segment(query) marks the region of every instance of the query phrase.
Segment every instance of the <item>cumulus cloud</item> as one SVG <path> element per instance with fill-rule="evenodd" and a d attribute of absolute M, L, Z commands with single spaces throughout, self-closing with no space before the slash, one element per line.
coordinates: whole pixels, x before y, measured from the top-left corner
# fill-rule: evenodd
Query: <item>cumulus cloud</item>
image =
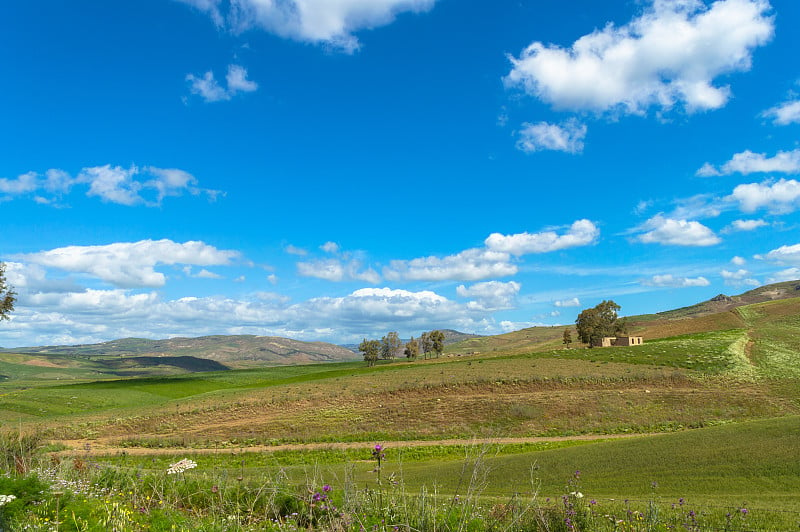
<path fill-rule="evenodd" d="M 356 259 L 352 259 L 347 261 L 332 258 L 330 259 L 316 260 L 297 263 L 297 270 L 299 275 L 306 277 L 312 277 L 335 282 L 359 280 L 375 284 L 379 283 L 381 279 L 380 275 L 372 268 L 363 269 L 363 265 L 361 261 Z"/>
<path fill-rule="evenodd" d="M 16 197 L 35 194 L 34 200 L 42 204 L 51 204 L 74 187 L 80 185 L 89 186 L 85 194 L 89 197 L 97 197 L 105 202 L 128 206 L 144 205 L 149 206 L 158 206 L 162 204 L 163 199 L 169 196 L 181 196 L 186 193 L 197 196 L 203 194 L 214 200 L 219 195 L 219 191 L 199 188 L 197 179 L 188 172 L 178 169 L 164 169 L 152 166 L 140 168 L 134 165 L 128 168 L 109 165 L 83 168 L 74 179 L 67 172 L 57 169 L 46 170 L 44 176 L 32 171 L 13 179 L 0 179 L 0 194 L 6 194 L 8 199 Z"/>
<path fill-rule="evenodd" d="M 320 246 L 321 250 L 327 253 L 334 254 L 339 253 L 340 247 L 336 242 L 329 241 Z"/>
<path fill-rule="evenodd" d="M 757 255 L 756 258 L 771 261 L 780 264 L 795 266 L 800 266 L 800 244 L 796 244 L 794 245 L 785 245 L 772 250 L 765 255 Z"/>
<path fill-rule="evenodd" d="M 247 70 L 238 65 L 229 65 L 226 77 L 226 82 L 227 86 L 224 87 L 216 80 L 212 71 L 208 71 L 201 77 L 190 74 L 186 75 L 186 80 L 190 85 L 190 92 L 201 97 L 206 103 L 221 101 L 225 101 L 229 100 L 237 94 L 241 92 L 252 92 L 258 90 L 258 84 L 252 81 L 247 79 Z"/>
<path fill-rule="evenodd" d="M 707 286 L 711 283 L 706 278 L 701 276 L 693 278 L 674 276 L 671 274 L 666 274 L 662 275 L 655 275 L 648 279 L 641 281 L 641 284 L 646 286 L 678 288 L 689 287 L 700 287 Z"/>
<path fill-rule="evenodd" d="M 511 263 L 510 254 L 489 249 L 472 248 L 453 255 L 442 257 L 431 256 L 409 260 L 394 260 L 383 270 L 384 278 L 391 280 L 428 281 L 460 280 L 465 281 L 476 281 L 494 277 L 503 277 L 516 274 L 518 270 L 517 266 Z"/>
<path fill-rule="evenodd" d="M 736 173 L 747 175 L 753 173 L 767 173 L 772 172 L 792 174 L 800 173 L 800 148 L 788 152 L 778 151 L 774 157 L 769 157 L 764 153 L 755 153 L 749 150 L 734 154 L 731 160 L 725 163 L 718 169 L 709 163 L 705 163 L 695 174 L 702 177 L 730 175 Z"/>
<path fill-rule="evenodd" d="M 553 302 L 554 306 L 559 307 L 567 308 L 568 307 L 577 307 L 581 305 L 579 298 L 575 297 L 574 298 L 563 300 L 558 300 Z"/>
<path fill-rule="evenodd" d="M 530 94 L 560 109 L 623 112 L 643 115 L 651 106 L 665 110 L 681 103 L 689 112 L 721 108 L 726 104 L 731 94 L 730 87 L 714 85 L 715 78 L 730 72 L 750 70 L 752 50 L 770 41 L 774 30 L 773 18 L 769 15 L 770 5 L 766 0 L 719 0 L 707 7 L 701 0 L 654 0 L 642 15 L 619 27 L 611 23 L 580 38 L 569 47 L 534 42 L 523 51 L 519 58 L 510 57 L 513 67 L 506 80 L 507 85 L 520 87 Z"/>
<path fill-rule="evenodd" d="M 227 297 L 183 297 L 165 300 L 162 294 L 152 291 L 139 292 L 133 289 L 75 289 L 57 292 L 31 291 L 34 281 L 19 287 L 20 301 L 12 318 L 14 326 L 0 329 L 0 345 L 8 346 L 89 343 L 123 337 L 159 338 L 216 334 L 244 334 L 271 335 L 310 340 L 324 339 L 341 343 L 357 341 L 364 337 L 379 337 L 388 330 L 396 330 L 406 335 L 433 328 L 449 328 L 491 334 L 501 330 L 484 308 L 473 301 L 461 304 L 431 291 L 412 291 L 388 288 L 362 288 L 342 297 L 319 297 L 296 303 L 284 295 L 270 292 L 255 292 L 242 299 Z M 486 303 L 491 301 L 491 289 L 471 287 L 466 289 L 477 296 L 484 295 Z M 498 288 L 495 301 L 502 302 L 502 293 L 514 292 L 517 288 L 513 284 Z M 25 264 L 24 272 L 28 272 L 32 266 Z"/>
<path fill-rule="evenodd" d="M 691 246 L 708 246 L 715 245 L 721 242 L 711 229 L 696 221 L 678 220 L 670 218 L 666 218 L 661 215 L 656 215 L 643 224 L 639 229 L 645 231 L 636 238 L 643 243 L 656 243 L 664 245 Z"/>
<path fill-rule="evenodd" d="M 734 256 L 731 260 L 730 262 L 735 265 L 740 266 L 746 264 L 747 260 L 742 257 L 738 256 Z"/>
<path fill-rule="evenodd" d="M 734 232 L 743 232 L 752 231 L 762 227 L 769 226 L 769 223 L 761 219 L 751 220 L 735 220 L 727 227 L 723 231 L 727 233 Z"/>
<path fill-rule="evenodd" d="M 559 125 L 542 122 L 536 124 L 524 123 L 516 145 L 519 150 L 528 153 L 547 150 L 560 151 L 574 154 L 582 152 L 584 147 L 584 141 L 587 131 L 587 126 L 575 120 L 571 120 Z"/>
<path fill-rule="evenodd" d="M 239 252 L 227 250 L 219 250 L 200 241 L 191 241 L 179 243 L 166 239 L 156 241 L 146 240 L 130 243 L 118 243 L 94 246 L 70 246 L 19 256 L 19 258 L 31 263 L 75 273 L 87 274 L 119 287 L 158 287 L 165 285 L 166 279 L 164 274 L 153 269 L 158 265 L 172 265 L 177 264 L 202 266 L 227 265 L 240 256 Z"/>
<path fill-rule="evenodd" d="M 391 23 L 397 15 L 406 12 L 423 12 L 432 8 L 436 0 L 386 0 L 374 1 L 352 0 L 287 0 L 278 2 L 259 0 L 234 0 L 229 2 L 221 0 L 179 0 L 208 14 L 218 26 L 224 26 L 238 32 L 253 28 L 259 28 L 279 36 L 305 42 L 319 43 L 350 53 L 360 48 L 359 42 L 353 33 L 363 29 L 370 29 Z"/>
<path fill-rule="evenodd" d="M 508 235 L 493 233 L 485 240 L 485 244 L 488 249 L 511 254 L 516 256 L 535 253 L 545 253 L 569 248 L 589 245 L 595 242 L 601 232 L 594 223 L 586 219 L 582 219 L 574 222 L 565 233 L 560 235 L 554 231 L 546 231 L 538 233 L 523 233 Z"/>
<path fill-rule="evenodd" d="M 781 104 L 765 111 L 762 115 L 766 118 L 772 118 L 775 125 L 787 125 L 800 123 L 800 100 L 795 99 L 784 102 Z"/>
<path fill-rule="evenodd" d="M 776 272 L 774 275 L 767 279 L 768 284 L 789 281 L 800 280 L 800 268 L 796 267 L 793 267 Z"/>
<path fill-rule="evenodd" d="M 475 299 L 468 303 L 468 307 L 472 309 L 486 311 L 493 311 L 514 308 L 514 302 L 522 284 L 513 281 L 509 282 L 491 281 L 474 284 L 469 287 L 462 285 L 458 286 L 456 290 L 457 294 L 461 297 Z"/>
<path fill-rule="evenodd" d="M 727 199 L 738 203 L 740 209 L 744 212 L 750 213 L 762 208 L 774 214 L 783 214 L 795 211 L 800 203 L 800 181 L 781 179 L 777 181 L 768 180 L 761 183 L 752 183 L 738 185 Z"/>
<path fill-rule="evenodd" d="M 749 277 L 750 273 L 748 270 L 742 269 L 731 271 L 723 269 L 720 274 L 726 285 L 735 286 L 751 286 L 755 287 L 760 286 L 761 283 L 756 279 Z"/>

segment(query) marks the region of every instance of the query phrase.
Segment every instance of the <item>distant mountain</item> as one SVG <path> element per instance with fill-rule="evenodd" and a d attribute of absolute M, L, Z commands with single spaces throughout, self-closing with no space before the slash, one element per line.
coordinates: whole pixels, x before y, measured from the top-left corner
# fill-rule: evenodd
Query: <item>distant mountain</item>
<path fill-rule="evenodd" d="M 0 349 L 0 352 L 10 352 L 28 354 L 48 354 L 85 357 L 98 355 L 126 357 L 191 357 L 219 362 L 230 367 L 243 367 L 268 364 L 297 364 L 354 360 L 359 358 L 355 353 L 343 347 L 323 342 L 304 342 L 285 338 L 249 335 L 233 336 L 218 335 L 193 338 L 175 338 L 160 340 L 128 338 L 95 344 L 64 346 L 47 346 L 7 349 Z"/>

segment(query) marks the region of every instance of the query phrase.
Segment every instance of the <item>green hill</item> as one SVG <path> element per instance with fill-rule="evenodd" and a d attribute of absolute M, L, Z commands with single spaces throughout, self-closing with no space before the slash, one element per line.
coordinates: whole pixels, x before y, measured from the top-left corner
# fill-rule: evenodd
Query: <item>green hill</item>
<path fill-rule="evenodd" d="M 48 346 L 6 349 L 0 349 L 0 352 L 9 352 L 33 355 L 56 355 L 79 358 L 108 357 L 190 357 L 218 362 L 226 367 L 244 367 L 267 364 L 297 364 L 354 360 L 360 358 L 351 351 L 340 346 L 322 342 L 304 342 L 286 338 L 248 335 L 232 336 L 217 335 L 194 338 L 175 338 L 160 340 L 153 340 L 137 338 L 128 338 L 95 344 L 64 346 Z"/>

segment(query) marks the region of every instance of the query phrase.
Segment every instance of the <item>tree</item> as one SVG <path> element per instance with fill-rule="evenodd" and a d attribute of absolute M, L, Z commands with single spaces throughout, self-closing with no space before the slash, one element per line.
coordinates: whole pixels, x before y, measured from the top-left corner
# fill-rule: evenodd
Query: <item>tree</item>
<path fill-rule="evenodd" d="M 587 343 L 591 346 L 595 343 L 599 342 L 603 337 L 614 336 L 622 333 L 627 330 L 627 325 L 625 320 L 619 320 L 617 314 L 621 307 L 612 300 L 604 301 L 592 308 L 583 310 L 576 320 L 576 328 L 579 338 L 582 342 Z"/>
<path fill-rule="evenodd" d="M 430 336 L 432 350 L 436 355 L 437 359 L 442 354 L 444 347 L 445 336 L 443 332 L 439 330 L 431 331 Z"/>
<path fill-rule="evenodd" d="M 402 343 L 397 332 L 390 332 L 381 339 L 381 357 L 384 359 L 394 359 L 402 348 Z"/>
<path fill-rule="evenodd" d="M 6 265 L 0 261 L 0 321 L 9 319 L 9 315 L 14 309 L 14 304 L 16 300 L 16 294 L 12 288 L 6 284 L 5 271 Z"/>
<path fill-rule="evenodd" d="M 419 351 L 419 343 L 412 336 L 410 340 L 405 344 L 404 355 L 409 359 L 416 359 L 418 355 Z"/>
<path fill-rule="evenodd" d="M 359 351 L 363 353 L 364 361 L 366 361 L 369 367 L 374 366 L 378 360 L 381 348 L 381 342 L 377 340 L 370 340 L 364 339 L 358 347 Z"/>
<path fill-rule="evenodd" d="M 571 332 L 569 328 L 565 328 L 563 334 L 563 342 L 568 348 L 571 343 L 572 343 L 572 339 Z"/>
<path fill-rule="evenodd" d="M 427 354 L 431 352 L 433 348 L 432 339 L 431 341 L 430 333 L 426 332 L 422 332 L 420 339 L 420 347 L 424 358 L 427 358 Z"/>

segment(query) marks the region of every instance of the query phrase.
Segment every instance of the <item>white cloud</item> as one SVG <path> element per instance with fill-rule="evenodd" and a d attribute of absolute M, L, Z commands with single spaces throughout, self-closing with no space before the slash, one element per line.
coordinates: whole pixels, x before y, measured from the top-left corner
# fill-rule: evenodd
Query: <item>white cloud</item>
<path fill-rule="evenodd" d="M 528 153 L 545 150 L 562 151 L 573 154 L 582 152 L 584 147 L 584 141 L 587 131 L 587 126 L 575 120 L 570 120 L 560 125 L 541 122 L 536 124 L 524 123 L 519 135 L 520 137 L 516 144 L 517 148 L 522 151 Z"/>
<path fill-rule="evenodd" d="M 285 245 L 284 251 L 289 254 L 293 255 L 302 256 L 306 256 L 308 253 L 308 251 L 302 248 L 295 246 L 291 244 Z"/>
<path fill-rule="evenodd" d="M 208 279 L 223 279 L 224 277 L 216 273 L 210 271 L 206 269 L 201 269 L 198 273 L 193 276 L 197 278 Z"/>
<path fill-rule="evenodd" d="M 338 244 L 334 242 L 330 241 L 329 241 L 320 246 L 321 250 L 327 253 L 334 254 L 338 253 L 338 252 L 340 248 Z"/>
<path fill-rule="evenodd" d="M 754 220 L 735 220 L 723 231 L 728 232 L 743 232 L 752 231 L 759 228 L 769 226 L 769 223 L 764 220 L 760 219 Z"/>
<path fill-rule="evenodd" d="M 730 262 L 735 265 L 740 266 L 746 264 L 747 261 L 742 257 L 738 256 L 734 256 L 731 260 Z"/>
<path fill-rule="evenodd" d="M 385 278 L 391 280 L 430 281 L 456 280 L 467 281 L 476 281 L 493 277 L 502 277 L 516 274 L 518 270 L 517 266 L 510 263 L 511 258 L 508 253 L 486 249 L 474 248 L 441 258 L 433 256 L 413 259 L 409 261 L 399 260 L 393 260 L 383 271 Z"/>
<path fill-rule="evenodd" d="M 228 66 L 228 70 L 226 76 L 226 87 L 224 87 L 216 80 L 212 71 L 207 71 L 202 77 L 198 77 L 192 74 L 187 74 L 186 79 L 190 84 L 190 92 L 203 98 L 206 103 L 210 102 L 225 101 L 229 100 L 237 94 L 243 92 L 252 92 L 258 89 L 257 83 L 247 79 L 247 70 L 241 66 L 232 64 Z"/>
<path fill-rule="evenodd" d="M 278 277 L 274 274 L 271 274 L 267 276 L 268 283 L 269 281 L 271 285 L 276 285 L 278 281 Z"/>
<path fill-rule="evenodd" d="M 772 213 L 779 214 L 788 213 L 794 211 L 800 203 L 800 181 L 781 179 L 776 182 L 770 180 L 759 183 L 742 184 L 735 187 L 731 195 L 727 199 L 738 202 L 740 210 L 750 213 L 762 208 L 766 209 Z"/>
<path fill-rule="evenodd" d="M 74 179 L 67 172 L 57 169 L 47 170 L 43 176 L 35 172 L 29 172 L 14 179 L 0 179 L 0 194 L 4 193 L 11 197 L 37 194 L 32 198 L 39 204 L 54 204 L 57 199 L 77 185 L 88 185 L 87 196 L 97 197 L 106 202 L 129 206 L 139 205 L 154 206 L 161 205 L 163 199 L 168 196 L 180 196 L 187 192 L 193 195 L 207 194 L 213 200 L 221 192 L 197 187 L 197 179 L 189 173 L 179 169 L 163 169 L 151 166 L 140 168 L 134 165 L 129 168 L 107 165 L 83 168 Z M 139 175 L 145 179 L 136 179 Z"/>
<path fill-rule="evenodd" d="M 785 245 L 772 250 L 765 255 L 757 255 L 756 258 L 793 266 L 800 266 L 800 244 L 796 244 L 794 245 Z"/>
<path fill-rule="evenodd" d="M 577 307 L 581 305 L 579 298 L 575 297 L 574 298 L 563 300 L 558 300 L 553 302 L 554 306 L 559 307 L 565 308 L 570 307 Z"/>
<path fill-rule="evenodd" d="M 87 274 L 120 287 L 156 287 L 165 285 L 166 277 L 154 269 L 157 265 L 185 264 L 201 266 L 226 265 L 241 255 L 237 251 L 219 250 L 200 241 L 191 241 L 179 243 L 164 239 L 159 241 L 146 240 L 130 243 L 118 243 L 94 246 L 70 246 L 19 256 L 24 260 L 31 263 L 75 273 Z"/>
<path fill-rule="evenodd" d="M 157 191 L 156 203 L 160 204 L 165 197 L 172 196 L 181 196 L 184 192 L 188 192 L 193 195 L 197 195 L 205 193 L 214 200 L 220 192 L 206 189 L 201 189 L 197 187 L 198 182 L 194 176 L 183 170 L 173 168 L 169 169 L 165 169 L 149 166 L 144 169 L 145 172 L 150 174 L 155 177 L 145 182 L 141 185 L 145 188 L 151 188 Z"/>
<path fill-rule="evenodd" d="M 456 288 L 457 294 L 461 297 L 475 299 L 468 303 L 468 307 L 476 310 L 491 311 L 514 308 L 514 301 L 520 290 L 522 284 L 512 281 L 508 282 L 490 281 L 488 282 L 478 283 L 468 287 L 461 285 Z"/>
<path fill-rule="evenodd" d="M 299 275 L 306 277 L 312 277 L 335 282 L 358 280 L 375 284 L 379 283 L 381 279 L 379 274 L 372 268 L 363 269 L 363 265 L 361 261 L 356 259 L 352 259 L 348 261 L 340 261 L 339 259 L 331 258 L 297 263 L 297 270 Z"/>
<path fill-rule="evenodd" d="M 227 3 L 220 0 L 179 0 L 195 7 L 208 14 L 217 25 L 226 26 L 238 32 L 253 28 L 260 28 L 280 36 L 300 41 L 323 44 L 352 54 L 360 45 L 353 33 L 362 29 L 370 29 L 391 23 L 397 15 L 406 12 L 423 12 L 433 7 L 435 0 L 286 0 L 282 1 L 262 0 L 233 0 Z"/>
<path fill-rule="evenodd" d="M 776 272 L 773 276 L 767 279 L 767 283 L 771 284 L 774 283 L 789 281 L 800 280 L 800 268 L 797 267 L 793 267 Z"/>
<path fill-rule="evenodd" d="M 760 286 L 761 283 L 756 279 L 748 277 L 750 274 L 749 270 L 741 269 L 734 271 L 730 271 L 723 269 L 720 274 L 724 280 L 726 285 L 737 286 Z"/>
<path fill-rule="evenodd" d="M 647 232 L 638 236 L 638 240 L 643 243 L 658 243 L 664 245 L 693 246 L 710 246 L 722 242 L 709 228 L 696 221 L 678 220 L 656 215 L 643 224 L 639 229 Z"/>
<path fill-rule="evenodd" d="M 310 340 L 327 340 L 341 343 L 357 341 L 364 337 L 379 337 L 389 330 L 397 330 L 404 336 L 435 328 L 450 328 L 492 335 L 501 329 L 483 310 L 469 304 L 459 304 L 431 291 L 411 291 L 386 288 L 362 288 L 342 297 L 320 297 L 293 304 L 285 295 L 268 292 L 256 292 L 243 299 L 224 297 L 183 297 L 166 301 L 156 292 L 136 293 L 132 290 L 114 289 L 110 290 L 80 289 L 63 292 L 29 292 L 28 287 L 21 287 L 19 304 L 12 317 L 13 327 L 0 328 L 0 345 L 9 346 L 89 343 L 123 337 L 159 338 L 216 334 L 244 334 L 271 335 Z"/>
<path fill-rule="evenodd" d="M 786 125 L 800 123 L 800 100 L 790 100 L 768 110 L 761 115 L 767 118 L 773 118 L 773 123 L 776 125 Z"/>
<path fill-rule="evenodd" d="M 240 92 L 252 92 L 258 90 L 258 84 L 255 82 L 247 79 L 247 70 L 243 67 L 239 65 L 229 65 L 226 76 L 227 86 L 227 90 L 230 95 L 234 95 Z"/>
<path fill-rule="evenodd" d="M 39 176 L 34 172 L 29 172 L 19 176 L 15 179 L 0 178 L 0 193 L 7 194 L 13 196 L 20 195 L 32 192 L 38 189 L 40 185 L 39 180 Z"/>
<path fill-rule="evenodd" d="M 670 274 L 666 274 L 664 275 L 655 275 L 648 279 L 641 281 L 641 284 L 648 286 L 680 288 L 687 287 L 700 287 L 707 286 L 711 283 L 704 277 L 700 276 L 695 278 L 681 277 L 677 277 Z"/>
<path fill-rule="evenodd" d="M 564 234 L 560 235 L 553 231 L 546 231 L 538 233 L 522 233 L 510 235 L 503 235 L 499 233 L 493 233 L 485 240 L 485 244 L 490 250 L 508 253 L 516 256 L 534 253 L 545 253 L 574 247 L 590 245 L 595 242 L 600 232 L 594 223 L 586 219 L 582 219 L 574 222 Z"/>
<path fill-rule="evenodd" d="M 681 102 L 688 111 L 715 109 L 724 106 L 730 97 L 730 87 L 713 85 L 715 78 L 726 73 L 750 70 L 752 50 L 770 40 L 774 31 L 773 18 L 765 14 L 771 8 L 767 0 L 719 0 L 707 8 L 701 0 L 654 0 L 642 15 L 619 27 L 611 23 L 577 40 L 568 48 L 536 42 L 528 46 L 518 58 L 510 58 L 514 66 L 506 78 L 507 85 L 522 87 L 525 91 L 558 108 L 575 110 L 610 111 L 643 114 L 650 107 L 669 109 Z"/>
<path fill-rule="evenodd" d="M 731 160 L 725 163 L 718 169 L 709 163 L 705 163 L 695 174 L 701 177 L 729 175 L 736 173 L 747 175 L 753 173 L 767 173 L 774 172 L 792 174 L 800 173 L 800 148 L 788 152 L 778 151 L 774 157 L 767 157 L 765 153 L 755 153 L 749 150 L 734 154 Z"/>

